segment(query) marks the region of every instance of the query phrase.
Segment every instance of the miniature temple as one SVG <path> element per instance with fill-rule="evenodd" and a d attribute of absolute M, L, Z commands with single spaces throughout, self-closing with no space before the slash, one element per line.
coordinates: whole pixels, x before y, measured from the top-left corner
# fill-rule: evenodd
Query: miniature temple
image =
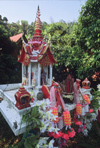
<path fill-rule="evenodd" d="M 92 99 L 90 84 L 89 80 L 86 78 L 82 83 L 82 87 L 81 89 L 80 84 L 81 80 L 77 78 L 75 83 L 74 80 L 70 75 L 62 82 L 60 84 L 56 82 L 52 83 L 52 78 L 53 74 L 52 71 L 52 67 L 53 63 L 56 63 L 56 59 L 55 59 L 50 47 L 50 42 L 46 42 L 43 37 L 42 34 L 42 24 L 40 18 L 40 11 L 38 6 L 37 17 L 37 19 L 35 25 L 35 32 L 33 37 L 31 41 L 31 39 L 26 43 L 22 37 L 22 44 L 23 44 L 18 61 L 22 63 L 22 83 L 20 84 L 6 84 L 5 86 L 1 85 L 0 86 L 0 96 L 1 100 L 0 107 L 0 111 L 3 116 L 16 136 L 25 132 L 26 132 L 26 123 L 21 124 L 22 122 L 22 116 L 33 108 L 34 108 L 34 102 L 38 104 L 39 102 L 44 100 L 49 99 L 50 103 L 49 102 L 48 107 L 50 104 L 52 108 L 55 108 L 58 104 L 58 108 L 60 105 L 64 111 L 68 110 L 68 112 L 75 109 L 77 104 L 81 103 L 81 107 L 85 101 L 85 105 L 84 107 L 83 105 L 84 112 L 82 112 L 82 116 L 89 112 L 89 104 L 86 104 L 85 100 L 83 96 L 89 95 L 88 96 L 91 102 Z M 39 91 L 43 91 L 43 98 L 41 99 L 39 95 Z M 88 111 L 84 110 L 85 106 L 87 107 Z M 69 101 L 65 101 L 70 99 L 70 104 Z M 33 93 L 35 94 L 33 97 Z M 22 34 L 19 35 L 22 36 Z M 69 123 L 69 118 L 68 121 Z"/>
<path fill-rule="evenodd" d="M 23 41 L 23 45 L 22 50 L 20 54 L 19 61 L 20 62 L 22 63 L 22 81 L 23 85 L 30 86 L 38 88 L 41 88 L 43 83 L 47 85 L 47 86 L 51 86 L 52 82 L 52 67 L 53 63 L 56 63 L 56 61 L 54 57 L 50 47 L 50 43 L 45 41 L 42 35 L 42 24 L 40 18 L 40 11 L 38 6 L 37 17 L 37 19 L 35 25 L 35 31 L 32 41 L 30 38 L 28 42 L 29 43 L 25 43 L 24 39 Z"/>

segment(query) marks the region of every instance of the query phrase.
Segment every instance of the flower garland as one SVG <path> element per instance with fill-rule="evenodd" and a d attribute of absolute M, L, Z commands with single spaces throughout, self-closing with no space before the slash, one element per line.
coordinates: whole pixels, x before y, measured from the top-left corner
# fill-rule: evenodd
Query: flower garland
<path fill-rule="evenodd" d="M 66 111 L 64 112 L 65 114 L 65 116 L 62 116 L 62 119 L 65 123 L 65 125 L 63 125 L 63 129 L 60 129 L 58 125 L 58 121 L 60 121 L 59 116 L 58 118 L 58 113 L 56 112 L 56 115 L 54 111 L 57 111 L 57 110 L 56 106 L 55 108 L 51 108 L 51 103 L 49 99 L 45 99 L 37 101 L 35 100 L 34 99 L 33 108 L 37 106 L 38 106 L 39 116 L 40 114 L 39 118 L 41 123 L 40 132 L 41 134 L 46 133 L 48 133 L 48 137 L 40 137 L 38 144 L 37 143 L 36 148 L 46 147 L 47 148 L 52 148 L 55 146 L 52 144 L 56 142 L 54 141 L 60 138 L 61 138 L 61 142 L 62 146 L 64 143 L 64 139 L 67 142 L 69 138 L 71 138 L 75 136 L 75 132 L 73 128 L 71 128 L 71 123 L 70 112 Z M 49 140 L 49 143 L 47 142 L 50 137 L 52 137 L 52 140 Z M 67 121 L 64 121 L 64 117 L 65 119 Z M 68 114 L 68 115 L 66 114 L 67 112 Z M 67 129 L 66 127 L 67 125 Z M 46 142 L 43 142 L 44 141 Z"/>
<path fill-rule="evenodd" d="M 71 118 L 70 113 L 66 108 L 66 110 L 62 112 L 61 110 L 60 114 L 60 118 L 59 116 L 58 107 L 51 107 L 51 103 L 50 99 L 44 99 L 42 100 L 34 100 L 32 105 L 33 107 L 38 106 L 38 110 L 40 115 L 39 118 L 41 122 L 40 132 L 41 134 L 46 133 L 47 133 L 46 137 L 40 137 L 40 138 L 37 145 L 36 144 L 36 148 L 43 148 L 41 147 L 48 148 L 56 148 L 58 147 L 54 146 L 55 141 L 59 140 L 60 138 L 60 144 L 62 148 L 62 145 L 66 145 L 69 139 L 74 137 L 75 136 L 75 132 L 73 128 L 71 126 Z M 88 136 L 88 133 L 90 129 L 91 131 L 92 123 L 93 121 L 97 120 L 98 113 L 98 109 L 92 108 L 94 109 L 91 109 L 93 100 L 90 101 L 88 96 L 87 95 L 83 95 L 83 100 L 82 104 L 77 104 L 75 110 L 74 108 L 73 116 L 73 120 L 77 127 L 77 132 L 79 133 L 81 132 L 85 135 L 83 136 Z M 95 97 L 98 101 L 99 107 L 100 105 L 100 98 L 98 94 L 97 97 Z M 100 94 L 100 85 L 98 85 L 98 91 Z M 34 94 L 31 94 L 33 99 L 34 95 Z"/>
<path fill-rule="evenodd" d="M 82 111 L 78 120 L 77 119 L 77 114 L 75 110 L 74 109 L 74 114 L 73 121 L 74 119 L 76 126 L 77 124 L 77 132 L 79 133 L 81 132 L 85 135 L 83 136 L 88 136 L 88 133 L 90 129 L 91 131 L 93 121 L 97 120 L 98 112 L 98 110 L 100 107 L 98 108 L 99 107 L 95 107 L 95 103 L 95 101 L 97 105 L 96 106 L 100 106 L 100 84 L 98 85 L 97 86 L 98 89 L 99 90 L 95 91 L 95 93 L 91 101 L 91 103 L 88 96 L 87 95 L 83 95 L 84 103 L 82 103 Z M 93 109 L 90 108 L 93 107 Z M 79 120 L 81 121 L 78 121 Z"/>

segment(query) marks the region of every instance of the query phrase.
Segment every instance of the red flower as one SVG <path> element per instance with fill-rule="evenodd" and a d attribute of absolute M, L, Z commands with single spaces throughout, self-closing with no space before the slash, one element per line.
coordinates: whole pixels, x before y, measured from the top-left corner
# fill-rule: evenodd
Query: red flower
<path fill-rule="evenodd" d="M 54 134 L 54 132 L 50 132 L 48 133 L 49 137 L 52 137 Z"/>
<path fill-rule="evenodd" d="M 75 132 L 73 128 L 71 128 L 71 131 L 68 131 L 68 136 L 72 138 L 75 136 Z"/>
<path fill-rule="evenodd" d="M 83 128 L 86 129 L 86 125 L 83 125 Z"/>
<path fill-rule="evenodd" d="M 77 120 L 78 119 L 74 120 L 75 124 L 78 125 L 82 125 L 82 122 Z"/>
<path fill-rule="evenodd" d="M 89 109 L 89 113 L 92 113 L 93 111 L 93 109 Z"/>
<path fill-rule="evenodd" d="M 62 133 L 60 132 L 58 132 L 58 134 L 53 132 L 49 132 L 48 134 L 50 138 L 51 137 L 53 136 L 54 138 L 58 138 L 62 136 Z"/>
<path fill-rule="evenodd" d="M 57 133 L 59 134 L 55 133 L 53 136 L 54 138 L 58 138 L 62 136 L 62 133 L 60 132 Z"/>
<path fill-rule="evenodd" d="M 69 138 L 68 134 L 62 133 L 62 138 L 66 140 L 70 139 Z"/>
<path fill-rule="evenodd" d="M 31 101 L 32 103 L 34 100 L 34 98 L 32 98 Z"/>

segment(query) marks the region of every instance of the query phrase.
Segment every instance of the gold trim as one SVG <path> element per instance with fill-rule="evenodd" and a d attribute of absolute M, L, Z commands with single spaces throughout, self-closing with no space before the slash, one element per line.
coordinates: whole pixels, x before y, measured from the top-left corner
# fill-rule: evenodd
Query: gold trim
<path fill-rule="evenodd" d="M 29 97 L 28 96 L 30 97 L 30 95 L 26 94 L 24 95 L 23 95 L 19 98 L 21 99 L 23 97 L 27 97 L 25 96 Z"/>
<path fill-rule="evenodd" d="M 47 43 L 47 47 L 46 45 L 44 52 L 43 50 L 43 55 L 42 55 L 37 59 L 41 60 L 46 52 L 49 46 Z"/>
<path fill-rule="evenodd" d="M 38 56 L 39 62 L 41 60 L 48 49 L 48 47 L 50 51 L 54 60 L 55 60 L 56 63 L 57 61 L 54 57 L 51 49 L 49 45 L 49 43 L 47 43 L 47 47 L 46 45 L 44 52 L 43 50 L 43 56 L 42 54 L 39 58 Z M 40 45 L 40 47 L 41 47 L 41 46 Z"/>

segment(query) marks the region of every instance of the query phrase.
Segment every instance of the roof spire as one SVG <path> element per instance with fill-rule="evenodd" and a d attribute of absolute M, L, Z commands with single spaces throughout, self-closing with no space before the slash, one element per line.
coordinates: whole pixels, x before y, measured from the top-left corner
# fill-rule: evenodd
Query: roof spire
<path fill-rule="evenodd" d="M 42 24 L 40 18 L 40 12 L 39 5 L 37 11 L 36 16 L 37 18 L 35 24 L 35 32 L 33 37 L 33 41 L 37 40 L 40 41 L 43 39 L 42 34 Z"/>
<path fill-rule="evenodd" d="M 38 4 L 38 7 L 36 17 L 39 18 L 41 14 L 40 13 L 40 9 Z"/>

